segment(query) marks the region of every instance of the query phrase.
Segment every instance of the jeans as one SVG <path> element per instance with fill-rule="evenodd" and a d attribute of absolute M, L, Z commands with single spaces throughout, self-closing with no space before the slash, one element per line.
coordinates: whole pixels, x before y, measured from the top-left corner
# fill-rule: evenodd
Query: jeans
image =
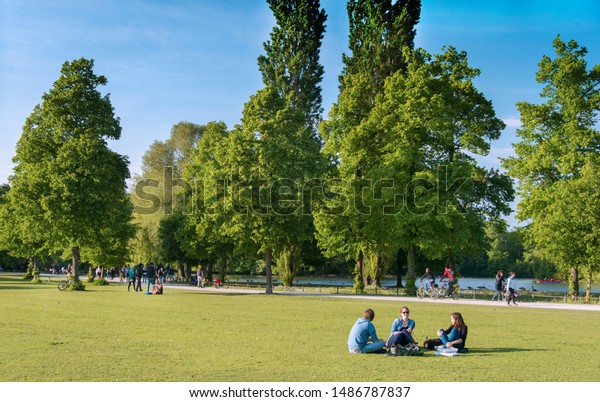
<path fill-rule="evenodd" d="M 405 346 L 410 343 L 416 343 L 415 341 L 409 332 L 405 329 L 401 331 L 399 332 L 401 333 L 395 334 L 390 336 L 387 342 L 387 346 L 389 347 L 393 345 L 398 345 Z"/>
<path fill-rule="evenodd" d="M 457 329 L 453 328 L 450 332 L 451 333 L 447 334 L 444 332 L 441 334 L 440 338 L 443 342 L 443 346 L 446 347 L 447 342 L 452 342 L 458 339 L 460 339 L 460 335 Z M 455 346 L 457 349 L 461 349 L 463 347 L 462 343 Z"/>
<path fill-rule="evenodd" d="M 151 278 L 147 278 L 147 292 L 149 292 L 151 288 L 151 284 L 152 285 L 152 289 L 155 284 L 155 278 L 153 277 Z"/>
<path fill-rule="evenodd" d="M 363 354 L 368 353 L 372 353 L 381 350 L 384 346 L 384 342 L 372 342 L 374 343 L 369 343 L 362 347 L 363 348 L 356 347 L 356 349 L 352 347 L 349 346 L 349 352 L 353 354 L 358 353 Z"/>

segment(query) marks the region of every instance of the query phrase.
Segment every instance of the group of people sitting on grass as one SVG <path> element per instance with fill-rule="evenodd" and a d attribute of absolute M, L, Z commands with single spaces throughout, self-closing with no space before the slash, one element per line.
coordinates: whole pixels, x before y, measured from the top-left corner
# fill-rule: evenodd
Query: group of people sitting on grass
<path fill-rule="evenodd" d="M 378 337 L 375 327 L 372 322 L 375 316 L 374 311 L 369 308 L 364 311 L 362 317 L 358 318 L 351 330 L 348 339 L 348 344 L 349 352 L 354 354 L 363 353 L 375 353 L 387 350 L 397 346 L 403 347 L 412 346 L 417 344 L 412 335 L 415 327 L 415 321 L 409 317 L 410 312 L 407 306 L 403 306 L 400 311 L 401 316 L 395 319 L 392 324 L 390 333 L 387 340 Z M 464 348 L 468 329 L 460 312 L 453 312 L 450 317 L 451 325 L 446 330 L 440 329 L 437 331 L 437 335 L 440 339 L 443 347 L 448 348 L 452 347 L 460 350 Z"/>

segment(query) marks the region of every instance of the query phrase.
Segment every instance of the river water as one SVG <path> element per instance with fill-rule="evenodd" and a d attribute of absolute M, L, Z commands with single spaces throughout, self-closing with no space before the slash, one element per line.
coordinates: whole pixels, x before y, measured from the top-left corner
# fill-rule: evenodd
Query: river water
<path fill-rule="evenodd" d="M 568 293 L 568 282 L 564 281 L 559 283 L 536 283 L 535 279 L 527 278 L 520 278 L 516 277 L 515 282 L 516 288 L 521 290 L 558 293 Z M 299 277 L 294 280 L 294 286 L 311 285 L 336 286 L 352 286 L 354 283 L 354 278 L 350 277 Z M 495 278 L 458 278 L 460 289 L 483 289 L 494 290 L 495 286 Z M 382 282 L 382 287 L 394 287 L 396 284 L 396 278 L 385 277 Z M 592 284 L 592 293 L 600 293 L 600 284 Z M 586 287 L 586 282 L 580 282 L 580 293 L 585 295 Z M 252 278 L 250 282 L 264 282 L 264 278 Z M 276 283 L 280 283 L 279 279 Z"/>

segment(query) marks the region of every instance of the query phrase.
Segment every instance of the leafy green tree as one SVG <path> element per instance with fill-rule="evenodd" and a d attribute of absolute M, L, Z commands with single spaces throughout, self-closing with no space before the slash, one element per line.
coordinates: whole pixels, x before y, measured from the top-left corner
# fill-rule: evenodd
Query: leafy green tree
<path fill-rule="evenodd" d="M 320 142 L 315 130 L 316 121 L 321 111 L 321 98 L 319 85 L 323 71 L 318 62 L 320 46 L 324 30 L 325 14 L 318 1 L 282 0 L 268 0 L 276 20 L 269 42 L 265 43 L 265 55 L 259 58 L 259 67 L 266 87 L 258 91 L 245 105 L 241 125 L 229 132 L 227 153 L 217 162 L 228 177 L 224 183 L 224 197 L 222 213 L 230 219 L 225 225 L 218 225 L 224 234 L 235 241 L 244 250 L 256 250 L 264 254 L 267 283 L 266 293 L 272 293 L 272 270 L 273 256 L 283 252 L 294 255 L 299 244 L 310 235 L 310 215 L 307 211 L 307 201 L 302 195 L 305 183 L 318 175 L 320 148 Z M 201 164 L 205 151 L 200 150 L 198 164 Z"/>
<path fill-rule="evenodd" d="M 309 238 L 312 226 L 312 215 L 310 211 L 310 201 L 301 197 L 306 184 L 310 183 L 316 178 L 321 177 L 323 165 L 320 159 L 320 140 L 316 130 L 322 114 L 322 100 L 320 84 L 324 71 L 319 62 L 320 49 L 325 29 L 326 13 L 320 6 L 320 0 L 267 0 L 277 23 L 271 34 L 271 40 L 264 43 L 265 55 L 258 58 L 259 69 L 262 75 L 264 84 L 285 100 L 286 107 L 293 109 L 302 116 L 303 126 L 297 134 L 293 135 L 304 155 L 298 155 L 297 162 L 303 162 L 303 172 L 295 172 L 295 176 L 279 176 L 284 180 L 277 183 L 277 187 L 282 187 L 279 183 L 293 182 L 295 194 L 289 194 L 303 203 L 302 208 L 296 212 L 294 220 L 298 227 L 297 236 L 290 239 L 291 244 L 283 244 L 276 252 L 279 260 L 277 268 L 285 286 L 290 286 L 297 272 L 302 243 Z M 284 183 L 283 188 L 289 187 Z"/>
<path fill-rule="evenodd" d="M 518 180 L 521 200 L 518 206 L 518 219 L 530 221 L 527 232 L 533 245 L 539 253 L 565 271 L 571 270 L 571 292 L 573 296 L 579 292 L 578 285 L 579 270 L 587 271 L 589 278 L 598 268 L 597 260 L 598 240 L 598 188 L 597 184 L 600 148 L 600 133 L 597 128 L 600 105 L 600 64 L 588 71 L 585 59 L 588 50 L 573 41 L 566 43 L 558 36 L 553 43 L 556 55 L 554 59 L 544 56 L 540 62 L 536 78 L 537 82 L 544 85 L 540 97 L 546 101 L 540 104 L 521 102 L 517 104 L 521 117 L 522 127 L 516 131 L 521 140 L 514 145 L 515 157 L 508 158 L 503 162 L 510 175 Z"/>
<path fill-rule="evenodd" d="M 267 0 L 276 21 L 270 36 L 271 40 L 264 43 L 265 55 L 261 55 L 257 60 L 264 84 L 276 90 L 289 106 L 301 111 L 308 126 L 315 127 L 320 120 L 322 111 L 322 98 L 320 85 L 324 71 L 322 66 L 319 62 L 319 53 L 325 29 L 326 14 L 324 10 L 320 8 L 320 0 Z"/>
<path fill-rule="evenodd" d="M 316 237 L 326 256 L 342 255 L 356 260 L 356 289 L 361 290 L 367 281 L 364 272 L 365 253 L 394 255 L 396 251 L 389 243 L 390 238 L 385 236 L 376 226 L 383 221 L 380 189 L 377 188 L 381 178 L 386 178 L 379 169 L 386 151 L 381 147 L 381 136 L 377 131 L 365 127 L 377 99 L 382 94 L 386 80 L 397 72 L 403 73 L 408 65 L 403 49 L 414 47 L 415 25 L 419 22 L 421 2 L 417 0 L 396 1 L 386 0 L 370 0 L 364 1 L 350 0 L 347 5 L 350 31 L 349 40 L 350 55 L 343 55 L 344 69 L 340 77 L 340 93 L 329 114 L 329 119 L 322 122 L 319 128 L 324 142 L 324 155 L 329 158 L 332 165 L 323 190 L 325 195 L 320 208 L 315 214 Z"/>
<path fill-rule="evenodd" d="M 23 266 L 26 262 L 22 259 L 12 257 L 7 250 L 9 245 L 2 245 L 5 244 L 11 244 L 10 233 L 10 229 L 13 225 L 8 220 L 10 216 L 7 209 L 9 207 L 5 196 L 11 188 L 8 184 L 2 184 L 0 187 L 0 267 L 8 267 Z"/>
<path fill-rule="evenodd" d="M 126 243 L 131 235 L 130 228 L 131 207 L 125 189 L 125 181 L 129 176 L 127 158 L 108 149 L 107 140 L 118 140 L 121 134 L 121 128 L 108 95 L 102 96 L 96 87 L 107 84 L 106 77 L 93 73 L 93 60 L 81 59 L 63 63 L 60 76 L 49 92 L 43 95 L 41 105 L 37 105 L 26 121 L 16 150 L 14 174 L 10 179 L 11 188 L 8 194 L 10 220 L 14 225 L 14 235 L 26 249 L 15 246 L 17 252 L 30 256 L 38 255 L 43 250 L 45 256 L 56 250 L 67 250 L 71 253 L 74 278 L 78 282 L 78 266 L 81 259 L 98 259 L 109 260 L 123 257 L 124 249 L 119 246 L 110 246 L 120 242 Z"/>
<path fill-rule="evenodd" d="M 230 165 L 239 167 L 230 181 L 228 191 L 237 205 L 231 203 L 228 207 L 237 208 L 229 224 L 229 233 L 239 241 L 246 242 L 250 239 L 265 256 L 267 281 L 267 294 L 272 292 L 271 282 L 273 250 L 290 248 L 307 238 L 310 232 L 307 224 L 305 200 L 302 195 L 306 171 L 317 158 L 319 145 L 306 135 L 306 127 L 303 113 L 294 108 L 286 107 L 286 101 L 268 87 L 258 92 L 246 105 L 241 127 L 230 132 L 231 150 L 229 155 Z"/>
<path fill-rule="evenodd" d="M 221 263 L 221 280 L 225 278 L 227 260 L 233 257 L 234 243 L 235 234 L 231 233 L 229 224 L 234 214 L 231 197 L 227 196 L 230 171 L 230 165 L 228 161 L 229 144 L 229 132 L 226 125 L 222 122 L 209 122 L 194 152 L 185 166 L 183 171 L 184 179 L 191 184 L 195 192 L 192 202 L 186 210 L 186 229 L 191 240 L 187 242 L 187 254 L 193 254 L 204 260 L 218 258 Z"/>
<path fill-rule="evenodd" d="M 434 259 L 446 256 L 452 266 L 457 256 L 475 255 L 485 247 L 482 241 L 486 215 L 494 218 L 509 211 L 508 202 L 514 197 L 509 177 L 479 167 L 470 153 L 487 154 L 491 140 L 498 138 L 504 125 L 495 115 L 492 105 L 474 86 L 472 81 L 480 72 L 468 66 L 466 54 L 450 47 L 442 54 L 433 57 L 420 49 L 407 54 L 409 62 L 406 72 L 399 71 L 387 80 L 384 92 L 377 100 L 369 118 L 360 127 L 364 136 L 362 143 L 375 144 L 372 149 L 378 149 L 381 156 L 376 164 L 372 165 L 366 178 L 387 183 L 381 193 L 374 191 L 368 205 L 375 205 L 378 197 L 384 201 L 374 210 L 383 212 L 380 218 L 372 213 L 362 223 L 363 233 L 374 233 L 371 237 L 379 245 L 394 238 L 395 246 L 407 250 L 407 284 L 410 289 L 414 283 L 417 252 Z M 370 143 L 366 140 L 369 132 L 372 136 Z M 375 237 L 381 233 L 385 234 L 383 238 Z"/>
<path fill-rule="evenodd" d="M 131 198 L 136 207 L 134 216 L 138 235 L 130 243 L 133 255 L 143 262 L 158 261 L 162 238 L 158 233 L 160 224 L 163 218 L 173 213 L 185 211 L 188 207 L 187 203 L 191 202 L 191 196 L 193 191 L 188 182 L 182 179 L 184 166 L 189 162 L 206 127 L 202 125 L 186 122 L 179 122 L 172 127 L 169 138 L 165 141 L 155 141 L 146 152 L 142 159 L 142 175 L 134 180 L 135 184 Z M 185 279 L 188 275 L 182 271 L 183 265 L 178 265 L 181 274 Z M 183 261 L 178 258 L 172 261 Z M 166 237 L 175 236 L 174 233 Z"/>

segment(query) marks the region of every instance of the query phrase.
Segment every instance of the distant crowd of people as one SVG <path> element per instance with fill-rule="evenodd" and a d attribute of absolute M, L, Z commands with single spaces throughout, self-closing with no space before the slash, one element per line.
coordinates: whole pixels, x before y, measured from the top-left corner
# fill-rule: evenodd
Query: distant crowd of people
<path fill-rule="evenodd" d="M 146 283 L 146 294 L 163 294 L 164 284 L 169 279 L 172 283 L 174 280 L 174 270 L 171 266 L 164 267 L 161 263 L 156 267 L 151 263 L 144 265 L 142 262 L 133 267 L 129 266 L 122 268 L 123 278 L 127 278 L 128 284 L 128 292 L 133 285 L 134 291 L 142 291 L 142 283 Z"/>

